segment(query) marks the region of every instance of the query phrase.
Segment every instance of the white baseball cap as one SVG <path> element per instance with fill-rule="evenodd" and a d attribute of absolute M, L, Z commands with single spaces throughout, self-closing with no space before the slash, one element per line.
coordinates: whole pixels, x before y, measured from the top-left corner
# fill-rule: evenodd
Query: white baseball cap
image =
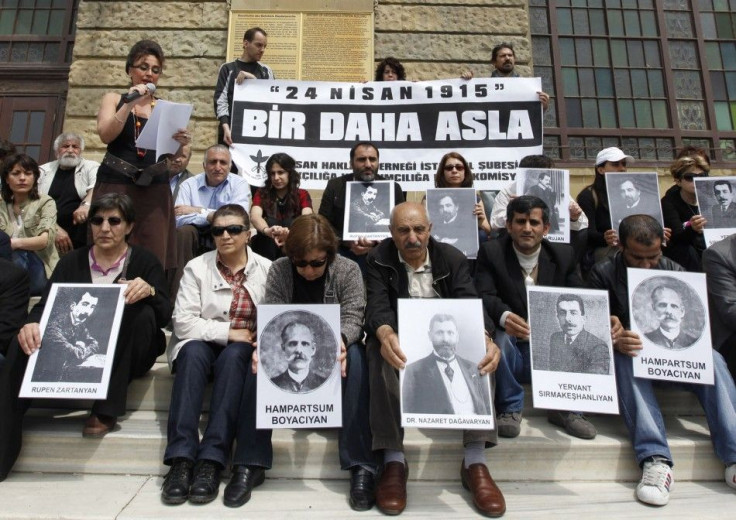
<path fill-rule="evenodd" d="M 595 166 L 599 166 L 607 162 L 616 162 L 624 159 L 630 162 L 634 162 L 635 160 L 632 156 L 625 154 L 620 148 L 614 147 L 610 147 L 602 150 L 597 154 Z"/>

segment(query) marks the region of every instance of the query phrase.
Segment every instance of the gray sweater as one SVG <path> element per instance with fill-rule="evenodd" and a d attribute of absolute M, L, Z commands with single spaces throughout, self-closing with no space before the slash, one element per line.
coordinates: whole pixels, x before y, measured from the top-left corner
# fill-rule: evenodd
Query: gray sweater
<path fill-rule="evenodd" d="M 365 305 L 365 297 L 363 279 L 360 269 L 354 261 L 338 255 L 328 267 L 325 283 L 325 290 L 323 303 L 328 304 L 339 303 L 340 307 L 341 334 L 346 338 L 346 348 L 361 339 Z M 261 303 L 268 304 L 287 304 L 292 303 L 293 293 L 293 272 L 290 258 L 283 257 L 273 262 L 267 277 L 265 296 Z"/>

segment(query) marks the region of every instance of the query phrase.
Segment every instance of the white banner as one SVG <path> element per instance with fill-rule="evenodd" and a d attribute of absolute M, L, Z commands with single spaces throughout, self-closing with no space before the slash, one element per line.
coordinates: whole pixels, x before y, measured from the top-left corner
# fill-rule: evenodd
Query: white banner
<path fill-rule="evenodd" d="M 378 82 L 356 83 L 281 81 L 247 81 L 235 86 L 232 113 L 233 160 L 244 177 L 253 185 L 262 186 L 266 178 L 265 163 L 272 153 L 285 152 L 293 157 L 302 176 L 302 189 L 324 189 L 328 179 L 351 172 L 349 150 L 357 141 L 372 141 L 379 147 L 382 176 L 400 183 L 404 191 L 419 191 L 434 187 L 433 178 L 442 155 L 456 150 L 470 162 L 476 189 L 499 189 L 514 179 L 518 161 L 526 155 L 543 153 L 542 132 L 543 121 L 541 104 L 537 92 L 541 90 L 541 78 L 480 78 L 467 81 L 458 79 L 417 82 Z"/>

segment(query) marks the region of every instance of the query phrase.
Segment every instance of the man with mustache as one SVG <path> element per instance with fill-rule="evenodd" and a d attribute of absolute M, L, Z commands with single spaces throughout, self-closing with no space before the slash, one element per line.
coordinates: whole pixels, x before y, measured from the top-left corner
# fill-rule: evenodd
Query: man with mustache
<path fill-rule="evenodd" d="M 440 243 L 430 236 L 432 227 L 424 206 L 418 203 L 406 202 L 396 206 L 391 213 L 389 228 L 391 236 L 372 249 L 367 258 L 367 301 L 365 327 L 368 337 L 366 346 L 370 383 L 370 422 L 373 435 L 373 450 L 382 452 L 383 468 L 376 490 L 376 504 L 381 511 L 390 515 L 400 514 L 406 508 L 408 467 L 404 454 L 403 431 L 400 426 L 399 379 L 398 370 L 405 369 L 406 357 L 399 345 L 397 307 L 399 298 L 443 298 L 466 299 L 477 298 L 465 256 L 451 245 Z M 462 484 L 473 493 L 473 503 L 481 513 L 490 516 L 502 516 L 506 507 L 503 495 L 493 480 L 486 465 L 485 448 L 493 446 L 497 443 L 496 430 L 464 430 L 463 435 L 464 458 L 460 470 Z M 480 375 L 492 374 L 498 365 L 500 353 L 492 338 L 494 331 L 493 323 L 484 312 L 486 335 L 486 355 L 474 365 Z"/>
<path fill-rule="evenodd" d="M 303 393 L 318 388 L 325 382 L 326 378 L 311 370 L 310 365 L 317 348 L 315 343 L 313 334 L 306 324 L 298 322 L 292 322 L 283 329 L 281 334 L 282 344 L 288 367 L 284 372 L 271 379 L 273 383 L 283 389 L 293 393 Z"/>
<path fill-rule="evenodd" d="M 359 198 L 351 205 L 350 224 L 351 231 L 358 232 L 369 232 L 378 230 L 378 223 L 387 216 L 377 207 L 375 203 L 378 193 L 378 189 L 372 184 L 365 184 Z"/>
<path fill-rule="evenodd" d="M 69 312 L 65 312 L 56 319 L 50 319 L 43 337 L 44 343 L 48 342 L 42 354 L 56 353 L 52 355 L 40 355 L 36 365 L 32 381 L 53 382 L 63 381 L 76 382 L 85 382 L 85 378 L 90 378 L 101 375 L 101 370 L 80 369 L 78 368 L 88 357 L 98 353 L 100 347 L 96 339 L 91 336 L 86 324 L 96 308 L 99 298 L 91 295 L 88 291 L 84 290 L 83 294 L 70 301 Z"/>
<path fill-rule="evenodd" d="M 524 383 L 531 383 L 531 366 L 526 286 L 581 287 L 583 283 L 577 273 L 574 251 L 569 245 L 553 243 L 544 238 L 550 230 L 549 209 L 543 200 L 535 196 L 524 195 L 513 198 L 507 206 L 506 235 L 499 239 L 484 243 L 479 250 L 476 268 L 475 284 L 486 310 L 497 326 L 496 340 L 503 353 L 496 376 L 495 407 L 499 436 L 512 438 L 520 435 L 524 401 Z M 562 428 L 570 435 L 584 439 L 593 439 L 598 432 L 583 414 L 565 411 L 549 411 L 548 421 Z"/>
<path fill-rule="evenodd" d="M 652 306 L 659 322 L 659 327 L 644 335 L 651 341 L 664 348 L 678 350 L 690 347 L 698 339 L 681 329 L 682 321 L 685 314 L 682 298 L 674 289 L 666 286 L 661 286 L 654 289 L 651 294 Z"/>
<path fill-rule="evenodd" d="M 424 358 L 408 365 L 406 369 L 403 390 L 404 412 L 423 414 L 487 415 L 491 413 L 487 395 L 482 387 L 483 381 L 479 376 L 476 364 L 457 355 L 456 351 L 460 338 L 455 317 L 449 314 L 436 314 L 431 318 L 428 335 L 433 347 L 433 352 Z"/>
<path fill-rule="evenodd" d="M 736 204 L 733 204 L 733 188 L 730 182 L 726 180 L 719 180 L 713 183 L 713 191 L 717 204 L 712 206 L 710 218 L 708 218 L 708 227 L 713 228 L 727 228 L 736 226 Z"/>
<path fill-rule="evenodd" d="M 343 229 L 346 204 L 346 183 L 352 181 L 370 183 L 376 180 L 388 180 L 378 173 L 379 167 L 379 152 L 376 145 L 370 142 L 357 142 L 350 151 L 350 161 L 353 173 L 336 177 L 329 181 L 323 193 L 319 209 L 319 214 L 327 218 L 335 230 L 338 237 L 343 237 Z M 358 240 L 342 240 L 339 249 L 339 253 L 357 262 L 365 273 L 365 255 L 379 243 L 375 241 L 362 238 Z M 404 201 L 404 196 L 398 183 L 393 183 L 394 195 L 394 203 L 399 204 Z"/>
<path fill-rule="evenodd" d="M 38 183 L 39 193 L 51 196 L 57 204 L 57 220 L 56 247 L 61 255 L 74 249 L 86 245 L 87 237 L 86 221 L 96 179 L 99 163 L 81 158 L 86 144 L 80 135 L 73 133 L 62 133 L 54 140 L 53 147 L 57 159 L 40 166 L 41 173 Z"/>

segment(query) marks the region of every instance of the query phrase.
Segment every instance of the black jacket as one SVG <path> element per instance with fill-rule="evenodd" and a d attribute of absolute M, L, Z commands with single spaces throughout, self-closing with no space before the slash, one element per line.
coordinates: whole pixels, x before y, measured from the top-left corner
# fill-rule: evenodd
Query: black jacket
<path fill-rule="evenodd" d="M 603 261 L 596 264 L 591 271 L 589 279 L 590 288 L 606 290 L 609 292 L 609 302 L 611 315 L 617 316 L 626 329 L 630 329 L 628 293 L 627 274 L 627 267 L 624 261 L 623 255 L 619 250 L 614 257 Z M 668 258 L 662 256 L 656 269 L 680 272 L 685 271 L 683 267 Z"/>
<path fill-rule="evenodd" d="M 399 260 L 398 251 L 392 239 L 387 237 L 367 254 L 367 300 L 365 326 L 368 335 L 374 338 L 378 328 L 383 325 L 389 325 L 398 333 L 397 304 L 398 298 L 410 298 L 408 287 L 408 275 L 404 266 Z M 450 245 L 438 242 L 430 237 L 428 246 L 434 289 L 438 298 L 471 299 L 478 298 L 468 267 L 467 259 L 460 251 Z M 492 337 L 495 329 L 492 321 L 484 310 L 484 321 L 486 330 Z"/>
<path fill-rule="evenodd" d="M 486 310 L 496 325 L 500 325 L 500 318 L 504 312 L 510 311 L 528 320 L 526 287 L 523 274 L 516 254 L 513 249 L 513 240 L 507 235 L 499 239 L 484 243 L 480 248 L 476 265 L 475 285 Z M 551 243 L 545 239 L 541 243 L 541 247 L 538 263 L 537 286 L 582 287 L 582 281 L 577 272 L 573 249 L 569 245 Z"/>

